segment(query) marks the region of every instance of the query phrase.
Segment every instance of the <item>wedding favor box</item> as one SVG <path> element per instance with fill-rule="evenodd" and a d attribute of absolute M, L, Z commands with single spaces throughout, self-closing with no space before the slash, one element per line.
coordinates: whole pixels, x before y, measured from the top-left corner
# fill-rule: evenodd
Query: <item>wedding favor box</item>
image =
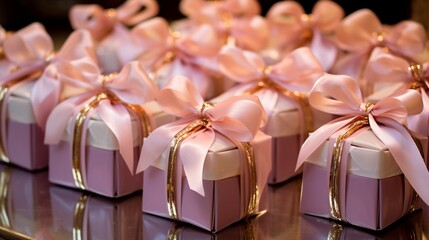
<path fill-rule="evenodd" d="M 343 116 L 324 125 L 310 135 L 301 148 L 297 166 L 304 165 L 301 198 L 301 212 L 307 214 L 328 218 L 373 230 L 382 230 L 396 221 L 415 210 L 419 195 L 427 204 L 429 195 L 425 185 L 429 177 L 427 169 L 427 136 L 422 136 L 407 129 L 406 124 L 407 116 L 418 114 L 423 108 L 420 94 L 413 90 L 405 90 L 384 98 L 374 103 L 368 102 L 363 102 L 362 95 L 357 82 L 350 77 L 343 75 L 331 75 L 327 74 L 318 80 L 309 96 L 310 104 L 322 111 Z"/>
<path fill-rule="evenodd" d="M 204 100 L 190 80 L 180 76 L 172 79 L 158 95 L 158 102 L 164 111 L 183 118 L 177 121 L 162 126 L 157 129 L 145 140 L 139 162 L 138 171 L 144 171 L 144 177 L 143 212 L 192 224 L 212 232 L 217 232 L 232 224 L 241 220 L 261 213 L 267 210 L 267 190 L 266 181 L 271 168 L 271 137 L 262 133 L 259 128 L 265 116 L 264 111 L 256 96 L 245 96 L 233 97 L 224 101 L 213 104 Z"/>
<path fill-rule="evenodd" d="M 52 208 L 52 222 L 51 226 L 52 239 L 113 239 L 136 239 L 141 233 L 141 195 L 138 194 L 119 199 L 109 199 L 70 189 L 63 188 L 52 185 L 49 189 Z"/>
<path fill-rule="evenodd" d="M 87 184 L 87 190 L 106 196 L 113 197 L 119 197 L 142 189 L 143 173 L 136 174 L 129 170 L 124 160 L 119 151 L 118 142 L 112 132 L 104 122 L 95 114 L 88 122 L 86 149 L 86 162 L 84 168 L 86 172 Z M 71 159 L 72 144 L 70 141 L 72 135 L 71 128 L 72 120 L 70 120 L 69 125 L 60 143 L 56 145 L 50 145 L 49 152 L 50 165 L 49 178 L 51 182 L 73 188 L 77 188 L 73 175 L 73 162 Z M 144 104 L 144 109 L 151 115 L 154 120 L 154 126 L 160 126 L 166 123 L 173 121 L 174 117 L 163 112 L 155 101 Z M 132 122 L 133 128 L 133 149 L 134 166 L 137 166 L 138 159 L 141 147 L 139 144 L 142 137 L 138 130 L 138 123 L 135 118 Z"/>
<path fill-rule="evenodd" d="M 375 136 L 371 130 L 364 130 L 353 137 L 347 161 L 348 166 L 347 170 L 345 194 L 345 202 L 341 204 L 345 209 L 343 211 L 344 220 L 351 224 L 375 230 L 383 229 L 390 225 L 403 216 L 413 211 L 417 200 L 417 195 L 409 183 L 405 178 L 391 154 L 383 143 Z M 327 166 L 328 153 L 328 148 L 333 146 L 327 141 L 322 146 L 318 148 L 304 164 L 304 172 L 302 186 L 302 191 L 301 212 L 308 214 L 329 218 L 331 212 L 329 200 L 329 186 L 328 182 L 329 170 Z M 418 140 L 422 146 L 426 146 L 427 142 L 427 137 L 419 137 Z M 329 141 L 335 141 L 336 137 L 332 136 Z M 427 154 L 425 149 L 425 160 Z"/>

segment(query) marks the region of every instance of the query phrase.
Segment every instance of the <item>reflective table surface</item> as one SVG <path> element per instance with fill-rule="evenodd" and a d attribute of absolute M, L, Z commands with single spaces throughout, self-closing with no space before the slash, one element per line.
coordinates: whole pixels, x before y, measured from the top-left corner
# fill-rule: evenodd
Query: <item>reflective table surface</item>
<path fill-rule="evenodd" d="M 0 239 L 42 239 L 46 240 L 57 239 L 125 239 L 129 240 L 140 239 L 426 239 L 429 234 L 429 208 L 424 207 L 405 217 L 393 225 L 382 231 L 376 232 L 341 224 L 325 219 L 299 214 L 301 176 L 282 184 L 269 187 L 270 208 L 265 214 L 233 225 L 215 234 L 200 229 L 186 224 L 179 224 L 166 219 L 142 213 L 141 209 L 142 197 L 141 192 L 118 199 L 111 199 L 58 186 L 49 183 L 47 171 L 33 173 L 10 166 L 0 165 Z"/>

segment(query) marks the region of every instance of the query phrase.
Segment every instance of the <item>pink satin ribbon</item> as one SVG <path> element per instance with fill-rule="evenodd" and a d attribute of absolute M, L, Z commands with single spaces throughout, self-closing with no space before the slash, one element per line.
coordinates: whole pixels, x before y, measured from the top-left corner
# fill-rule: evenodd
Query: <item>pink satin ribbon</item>
<path fill-rule="evenodd" d="M 54 56 L 52 58 L 49 65 L 45 69 L 41 77 L 35 82 L 31 95 L 31 100 L 33 111 L 37 123 L 43 130 L 45 127 L 46 121 L 51 111 L 61 100 L 61 94 L 63 87 L 63 83 L 58 78 L 58 65 L 64 62 L 75 60 L 81 58 L 88 57 L 96 61 L 96 56 L 94 43 L 89 32 L 86 30 L 75 30 L 68 38 L 58 53 Z"/>
<path fill-rule="evenodd" d="M 223 44 L 220 40 L 216 31 L 209 25 L 201 25 L 194 31 L 185 34 L 173 33 L 170 31 L 168 23 L 163 18 L 154 18 L 140 24 L 133 29 L 132 32 L 136 45 L 142 47 L 138 54 L 143 53 L 138 58 L 144 65 L 148 71 L 154 71 L 155 78 L 158 76 L 160 67 L 170 66 L 170 70 L 164 78 L 168 80 L 172 77 L 178 75 L 183 75 L 191 79 L 196 85 L 200 91 L 203 96 L 207 90 L 209 81 L 210 80 L 202 70 L 206 68 L 215 69 L 215 62 L 211 62 L 211 66 L 200 64 L 205 59 L 211 59 L 215 57 Z M 161 63 L 168 53 L 173 55 L 171 60 Z"/>
<path fill-rule="evenodd" d="M 302 92 L 306 93 L 310 91 L 317 79 L 322 76 L 324 72 L 320 64 L 314 56 L 309 48 L 305 47 L 299 48 L 284 57 L 282 61 L 276 64 L 269 66 L 265 64 L 263 59 L 258 54 L 231 46 L 225 46 L 221 51 L 219 55 L 219 67 L 222 73 L 229 78 L 240 83 L 242 87 L 235 87 L 237 94 L 244 94 L 249 90 L 256 87 L 265 81 L 268 81 L 267 86 L 263 88 L 255 93 L 261 101 L 268 116 L 270 116 L 273 109 L 278 102 L 278 98 L 282 96 L 278 89 L 271 87 L 269 82 L 275 83 L 288 90 Z M 304 119 L 303 112 L 299 103 L 294 102 L 302 119 Z M 304 124 L 301 124 L 300 131 L 302 138 L 306 135 Z"/>
<path fill-rule="evenodd" d="M 328 123 L 321 127 L 312 134 L 309 137 L 302 146 L 298 157 L 297 168 L 299 168 L 309 156 L 331 136 L 337 132 L 342 130 L 358 116 L 367 116 L 369 121 L 370 128 L 373 132 L 387 147 L 398 165 L 407 179 L 426 204 L 429 204 L 429 190 L 426 185 L 429 180 L 429 175 L 424 161 L 413 139 L 405 126 L 408 116 L 420 113 L 422 109 L 422 102 L 420 94 L 414 90 L 408 90 L 383 99 L 368 108 L 362 99 L 362 94 L 356 81 L 350 77 L 342 75 L 333 75 L 327 74 L 318 80 L 309 96 L 309 100 L 312 106 L 322 111 L 338 115 L 344 115 L 344 117 L 339 118 Z M 349 151 L 346 144 L 343 152 L 347 153 Z"/>
<path fill-rule="evenodd" d="M 122 101 L 129 104 L 143 104 L 154 99 L 158 89 L 151 79 L 147 76 L 139 62 L 132 62 L 124 66 L 122 70 L 116 75 L 106 76 L 102 76 L 98 67 L 91 58 L 83 58 L 72 61 L 64 62 L 58 65 L 58 79 L 86 91 L 84 93 L 73 97 L 62 102 L 54 108 L 47 121 L 45 135 L 45 144 L 58 144 L 62 139 L 70 118 L 79 112 L 82 107 L 93 97 L 99 93 L 104 91 L 108 91 L 114 94 Z M 133 142 L 131 120 L 130 114 L 122 104 L 115 104 L 108 100 L 102 100 L 96 110 L 101 119 L 109 128 L 115 136 L 119 144 L 119 151 L 131 173 L 134 172 Z M 81 142 L 86 143 L 85 138 Z"/>
<path fill-rule="evenodd" d="M 282 43 L 280 47 L 287 52 L 298 47 L 305 45 L 310 42 L 309 46 L 318 60 L 322 65 L 325 71 L 329 70 L 333 65 L 336 59 L 337 53 L 337 48 L 329 35 L 332 35 L 344 16 L 344 11 L 339 5 L 332 1 L 323 0 L 316 3 L 311 14 L 307 15 L 302 7 L 298 2 L 290 1 L 282 1 L 273 5 L 267 14 L 267 19 L 278 37 Z"/>
<path fill-rule="evenodd" d="M 128 25 L 134 25 L 156 15 L 159 9 L 157 1 L 153 0 L 127 0 L 122 5 L 115 9 L 109 9 L 105 10 L 101 6 L 93 4 L 87 5 L 77 5 L 73 6 L 70 12 L 70 19 L 73 29 L 86 29 L 90 31 L 95 39 L 99 41 L 105 37 L 113 28 L 117 22 Z"/>
<path fill-rule="evenodd" d="M 362 73 L 369 56 L 374 47 L 378 46 L 388 48 L 393 54 L 401 56 L 408 59 L 412 59 L 423 52 L 426 44 L 426 34 L 422 25 L 416 22 L 410 21 L 403 21 L 389 28 L 384 27 L 374 13 L 366 8 L 355 12 L 346 17 L 336 31 L 336 42 L 340 49 L 351 53 L 338 60 L 333 70 L 336 73 L 345 74 L 357 78 L 361 78 L 360 74 Z"/>
<path fill-rule="evenodd" d="M 401 89 L 405 89 L 410 88 L 411 85 L 417 81 L 413 75 L 412 71 L 410 69 L 410 63 L 405 59 L 393 55 L 380 48 L 375 48 L 370 57 L 364 75 L 368 82 L 368 83 L 375 84 L 380 83 L 389 84 L 402 83 Z M 415 73 L 420 80 L 423 86 L 415 90 L 417 90 L 421 93 L 423 102 L 423 110 L 420 114 L 409 117 L 409 128 L 425 136 L 428 136 L 429 124 L 429 97 L 426 90 L 429 85 L 428 83 L 429 79 L 429 63 L 425 63 L 421 65 L 421 70 Z"/>
<path fill-rule="evenodd" d="M 137 172 L 145 171 L 153 162 L 157 160 L 171 143 L 175 135 L 189 123 L 196 119 L 204 118 L 210 122 L 210 126 L 199 131 L 190 137 L 184 140 L 180 147 L 178 157 L 178 162 L 183 164 L 185 174 L 191 189 L 204 196 L 203 179 L 203 169 L 206 156 L 217 134 L 221 134 L 233 140 L 243 142 L 250 142 L 258 131 L 261 123 L 265 121 L 265 115 L 262 107 L 258 99 L 254 96 L 247 96 L 233 97 L 212 107 L 203 107 L 204 101 L 190 81 L 184 77 L 179 76 L 172 79 L 160 92 L 158 98 L 158 102 L 165 112 L 176 116 L 182 118 L 181 120 L 168 124 L 162 126 L 154 130 L 146 140 L 141 152 L 139 163 L 137 168 Z M 263 189 L 265 182 L 270 171 L 263 171 L 258 169 L 258 185 L 259 189 Z"/>
<path fill-rule="evenodd" d="M 14 64 L 18 68 L 16 71 L 0 77 L 0 84 L 4 84 L 13 80 L 18 79 L 35 72 L 41 70 L 49 64 L 50 60 L 50 56 L 53 52 L 53 42 L 43 26 L 39 23 L 34 23 L 18 31 L 6 39 L 3 46 L 6 58 Z"/>

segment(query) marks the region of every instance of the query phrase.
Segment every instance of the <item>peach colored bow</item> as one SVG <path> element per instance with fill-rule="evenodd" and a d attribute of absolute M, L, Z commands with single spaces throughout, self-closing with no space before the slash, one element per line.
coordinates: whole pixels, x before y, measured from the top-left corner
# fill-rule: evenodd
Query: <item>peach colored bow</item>
<path fill-rule="evenodd" d="M 71 34 L 63 45 L 59 52 L 51 59 L 51 64 L 46 67 L 41 77 L 36 81 L 32 90 L 31 101 L 35 118 L 38 125 L 43 129 L 45 128 L 46 120 L 52 110 L 61 100 L 61 92 L 63 88 L 62 82 L 58 80 L 58 65 L 62 63 L 81 58 L 89 57 L 96 61 L 96 56 L 94 43 L 89 32 L 86 30 L 77 30 Z"/>
<path fill-rule="evenodd" d="M 358 85 L 356 81 L 350 77 L 342 75 L 334 75 L 326 74 L 315 84 L 309 97 L 310 104 L 314 107 L 322 111 L 343 116 L 326 124 L 311 134 L 302 146 L 298 157 L 297 168 L 322 144 L 331 136 L 338 131 L 344 131 L 345 127 L 359 117 L 367 117 L 369 122 L 369 127 L 372 131 L 387 147 L 395 160 L 407 179 L 422 199 L 429 205 L 429 191 L 426 185 L 429 180 L 429 175 L 424 161 L 416 144 L 405 126 L 406 122 L 408 116 L 420 113 L 422 109 L 422 103 L 420 94 L 416 91 L 412 90 L 406 90 L 395 95 L 385 98 L 374 104 L 367 104 L 363 102 L 362 95 Z M 344 152 L 347 153 L 349 145 L 345 145 Z M 344 164 L 348 161 L 342 161 Z"/>
<path fill-rule="evenodd" d="M 0 77 L 0 83 L 3 84 L 11 81 L 12 80 L 18 79 L 35 72 L 41 70 L 50 63 L 53 52 L 53 42 L 43 26 L 39 23 L 34 23 L 18 31 L 6 39 L 4 43 L 4 51 L 6 58 L 14 64 L 18 69 L 13 72 Z"/>
<path fill-rule="evenodd" d="M 113 74 L 106 76 L 101 75 L 99 68 L 90 58 L 82 58 L 68 62 L 64 62 L 58 65 L 58 79 L 85 90 L 82 94 L 72 97 L 60 103 L 51 113 L 47 121 L 45 139 L 45 144 L 56 144 L 61 141 L 69 121 L 71 117 L 78 113 L 89 100 L 101 92 L 108 92 L 112 93 L 121 101 L 128 104 L 142 104 L 154 99 L 158 89 L 152 80 L 147 76 L 139 62 L 132 62 L 124 66 L 118 74 Z M 123 104 L 116 104 L 110 99 L 105 99 L 100 101 L 97 107 L 97 112 L 101 119 L 109 128 L 117 138 L 119 145 L 119 151 L 128 167 L 132 173 L 134 169 L 133 152 L 133 142 L 131 120 L 130 114 Z M 85 144 L 85 138 L 81 142 Z"/>
<path fill-rule="evenodd" d="M 316 3 L 311 14 L 305 14 L 304 10 L 298 2 L 290 1 L 282 1 L 273 5 L 267 14 L 267 19 L 282 42 L 281 48 L 289 48 L 293 49 L 297 47 L 302 46 L 310 42 L 311 49 L 319 61 L 323 66 L 325 70 L 329 70 L 336 59 L 337 51 L 337 47 L 330 39 L 334 32 L 344 16 L 344 11 L 339 5 L 332 1 L 323 0 Z"/>
<path fill-rule="evenodd" d="M 73 6 L 70 12 L 70 20 L 74 29 L 86 29 L 90 31 L 98 42 L 105 37 L 112 29 L 117 22 L 119 22 L 128 25 L 134 25 L 140 22 L 156 15 L 159 9 L 157 1 L 153 0 L 128 0 L 116 9 L 104 9 L 100 6 L 95 4 L 85 5 L 77 5 Z"/>
<path fill-rule="evenodd" d="M 426 34 L 424 28 L 419 23 L 411 21 L 403 21 L 389 28 L 383 27 L 376 15 L 371 11 L 367 9 L 361 9 L 346 17 L 336 32 L 336 41 L 340 49 L 344 50 L 350 53 L 338 61 L 333 72 L 350 75 L 356 78 L 361 78 L 360 74 L 363 70 L 370 54 L 376 46 L 388 48 L 393 54 L 409 59 L 412 59 L 423 52 L 426 44 Z"/>
<path fill-rule="evenodd" d="M 160 92 L 158 96 L 158 102 L 165 112 L 182 118 L 181 120 L 168 124 L 162 126 L 154 130 L 150 136 L 146 139 L 142 149 L 137 171 L 139 172 L 148 168 L 165 150 L 171 143 L 175 135 L 191 122 L 197 119 L 204 119 L 211 124 L 195 133 L 190 137 L 184 140 L 179 149 L 178 161 L 182 164 L 191 189 L 204 196 L 203 179 L 203 168 L 206 155 L 214 140 L 217 132 L 231 139 L 242 142 L 247 142 L 252 141 L 260 126 L 265 120 L 265 115 L 262 107 L 256 96 L 247 96 L 233 97 L 212 107 L 208 107 L 193 85 L 190 80 L 184 77 L 179 76 L 172 79 Z M 267 171 L 265 177 L 258 177 L 258 186 L 262 187 L 268 173 Z"/>
<path fill-rule="evenodd" d="M 314 56 L 309 48 L 305 47 L 297 49 L 289 54 L 280 62 L 271 66 L 267 66 L 261 56 L 253 52 L 247 51 L 231 46 L 224 46 L 219 55 L 219 67 L 222 73 L 233 80 L 244 84 L 240 88 L 243 95 L 245 91 L 257 86 L 265 81 L 267 86 L 256 93 L 259 97 L 266 110 L 268 115 L 270 110 L 274 108 L 280 94 L 278 89 L 270 87 L 270 82 L 279 85 L 283 88 L 293 91 L 305 92 L 309 92 L 315 82 L 324 72 L 320 64 Z"/>
<path fill-rule="evenodd" d="M 420 114 L 409 117 L 409 128 L 425 136 L 427 136 L 429 128 L 428 122 L 429 118 L 429 97 L 427 93 L 429 77 L 429 63 L 419 64 L 411 64 L 404 59 L 385 52 L 382 48 L 376 48 L 372 53 L 365 70 L 365 76 L 368 82 L 373 84 L 382 83 L 388 84 L 402 83 L 401 89 L 405 89 L 410 88 L 415 89 L 421 93 L 423 102 L 423 110 Z"/>

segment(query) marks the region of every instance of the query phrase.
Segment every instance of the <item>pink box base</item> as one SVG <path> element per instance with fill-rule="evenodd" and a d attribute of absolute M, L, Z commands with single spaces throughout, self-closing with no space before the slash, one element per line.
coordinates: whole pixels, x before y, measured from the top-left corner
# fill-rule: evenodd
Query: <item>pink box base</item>
<path fill-rule="evenodd" d="M 205 198 L 189 188 L 186 177 L 183 177 L 182 194 L 182 201 L 181 221 L 189 223 L 209 231 L 215 232 L 219 231 L 232 224 L 241 220 L 240 213 L 241 206 L 239 201 L 234 201 L 240 199 L 240 176 L 236 176 L 219 180 L 204 180 Z M 155 215 L 167 218 L 170 218 L 167 207 L 166 196 L 166 180 L 164 171 L 154 167 L 150 167 L 145 171 L 144 178 L 143 211 Z M 260 211 L 266 210 L 268 205 L 267 196 L 267 190 L 265 187 L 261 197 L 259 208 Z"/>
<path fill-rule="evenodd" d="M 375 179 L 347 174 L 346 202 L 345 211 L 345 218 L 350 224 L 374 230 L 382 230 L 407 214 L 407 209 L 403 209 L 404 201 L 408 204 L 412 196 L 404 196 L 404 186 L 409 184 L 405 179 L 403 174 L 383 179 Z M 301 212 L 307 214 L 328 218 L 330 217 L 330 208 L 328 194 L 328 173 L 326 168 L 319 167 L 309 163 L 304 163 L 304 171 L 302 183 L 301 208 Z"/>
<path fill-rule="evenodd" d="M 87 145 L 86 152 L 87 190 L 108 197 L 120 197 L 138 191 L 142 189 L 143 173 L 133 175 L 128 169 L 122 157 L 117 150 L 106 150 L 93 147 Z M 60 143 L 49 147 L 49 178 L 50 182 L 61 185 L 73 188 L 77 188 L 72 174 L 71 143 L 62 140 Z M 139 157 L 140 151 L 139 147 L 135 147 L 134 151 L 135 167 L 137 163 Z"/>
<path fill-rule="evenodd" d="M 11 120 L 7 120 L 7 145 L 6 149 L 10 160 L 10 163 L 18 166 L 28 170 L 37 170 L 45 168 L 48 166 L 48 146 L 44 144 L 44 133 L 42 129 L 36 124 L 27 124 L 16 122 Z"/>
<path fill-rule="evenodd" d="M 290 179 L 302 173 L 302 171 L 295 171 L 298 156 L 300 147 L 298 135 L 291 135 L 293 136 L 277 137 L 272 137 L 272 170 L 268 179 L 268 184 L 274 184 L 281 183 Z"/>

